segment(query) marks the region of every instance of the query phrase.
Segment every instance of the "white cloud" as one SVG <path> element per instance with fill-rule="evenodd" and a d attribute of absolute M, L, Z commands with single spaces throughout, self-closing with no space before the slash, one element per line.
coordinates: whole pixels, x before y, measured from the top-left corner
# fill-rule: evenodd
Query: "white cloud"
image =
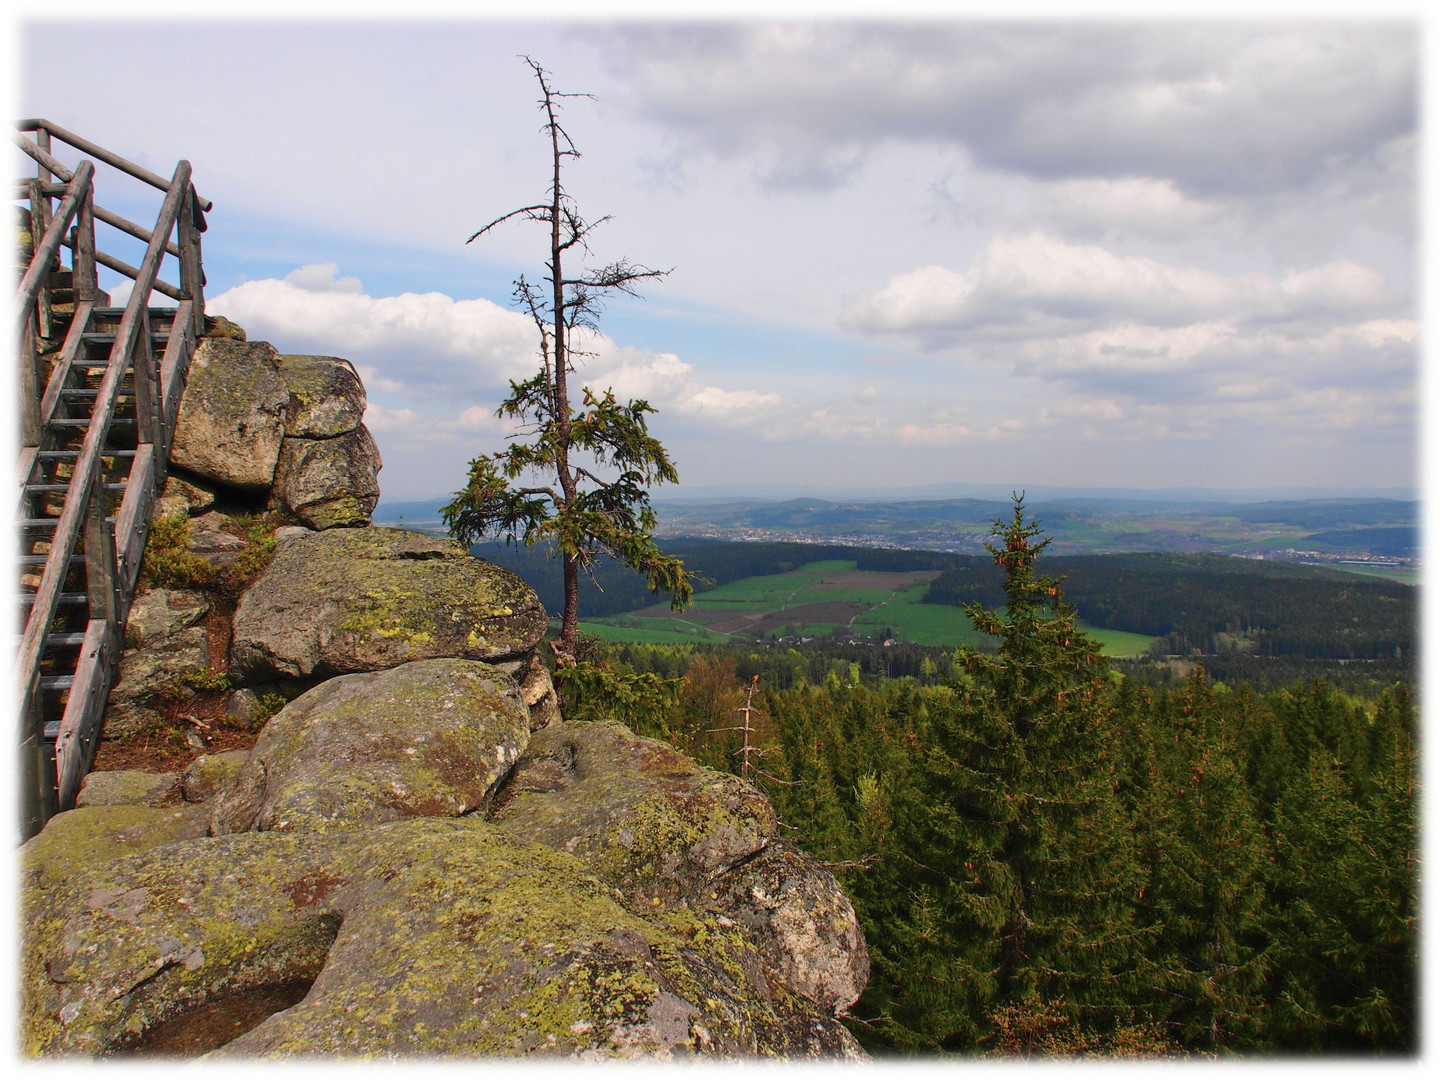
<path fill-rule="evenodd" d="M 536 332 L 529 320 L 486 299 L 455 299 L 437 292 L 370 297 L 356 278 L 337 278 L 335 263 L 302 267 L 284 278 L 245 282 L 207 300 L 207 311 L 224 315 L 243 326 L 252 338 L 270 341 L 283 352 L 325 352 L 345 355 L 394 392 L 418 395 L 470 393 L 526 375 L 535 365 Z"/>
<path fill-rule="evenodd" d="M 1237 322 L 1272 322 L 1308 318 L 1338 318 L 1370 311 L 1386 302 L 1384 280 L 1378 272 L 1350 261 L 1338 261 L 1275 279 L 1261 274 L 1227 275 L 1196 267 L 1170 265 L 1145 256 L 1117 254 L 1102 246 L 1070 243 L 1055 237 L 1035 232 L 991 239 L 978 264 L 962 272 L 932 265 L 897 275 L 873 295 L 848 302 L 841 318 L 843 327 L 864 333 L 898 333 L 912 336 L 926 348 L 944 348 L 980 331 L 1010 337 L 1073 332 L 1123 319 L 1151 326 L 1178 327 L 1220 318 Z"/>
<path fill-rule="evenodd" d="M 284 281 L 308 292 L 363 294 L 363 287 L 359 279 L 353 277 L 337 278 L 338 264 L 332 262 L 301 267 L 285 276 Z"/>
<path fill-rule="evenodd" d="M 363 418 L 364 422 L 371 431 L 385 431 L 404 430 L 414 425 L 418 418 L 417 414 L 409 408 L 390 409 L 371 401 L 367 406 Z"/>
<path fill-rule="evenodd" d="M 776 185 L 806 179 L 817 188 L 843 183 L 858 155 L 896 139 L 961 143 L 983 166 L 1044 178 L 1145 176 L 1171 179 L 1186 190 L 1235 191 L 1302 185 L 1372 153 L 1383 141 L 1417 125 L 1418 36 L 1402 24 L 1172 23 L 852 23 L 629 26 L 610 31 L 607 52 L 616 76 L 633 81 L 633 106 L 674 130 L 678 138 L 724 155 L 757 154 L 761 177 Z"/>
<path fill-rule="evenodd" d="M 741 427 L 762 422 L 782 404 L 782 397 L 776 393 L 746 388 L 730 389 L 704 384 L 695 377 L 693 366 L 671 353 L 651 353 L 629 347 L 616 347 L 607 338 L 591 338 L 584 346 L 596 354 L 581 372 L 584 383 L 597 390 L 613 389 L 619 398 L 644 399 L 657 408 L 675 410 L 683 415 L 728 427 Z"/>

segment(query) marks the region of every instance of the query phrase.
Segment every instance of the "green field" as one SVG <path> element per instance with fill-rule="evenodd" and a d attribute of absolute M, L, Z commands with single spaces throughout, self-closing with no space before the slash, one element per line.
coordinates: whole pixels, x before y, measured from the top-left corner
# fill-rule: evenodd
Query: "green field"
<path fill-rule="evenodd" d="M 935 647 L 981 646 L 985 642 L 960 607 L 923 603 L 931 573 L 860 572 L 853 561 L 830 560 L 808 563 L 788 573 L 746 578 L 696 596 L 694 606 L 678 614 L 659 604 L 627 615 L 583 621 L 582 631 L 616 641 L 663 644 L 728 641 L 739 642 L 777 636 L 827 637 L 838 631 L 878 641 L 887 629 L 895 639 Z M 1153 639 L 1143 635 L 1093 628 L 1079 621 L 1077 625 L 1099 641 L 1106 656 L 1131 656 L 1145 653 Z"/>
<path fill-rule="evenodd" d="M 1155 639 L 1145 635 L 1123 631 L 1095 627 L 1077 618 L 1076 623 L 1077 627 L 1100 643 L 1103 655 L 1116 658 L 1140 656 L 1145 654 Z"/>
<path fill-rule="evenodd" d="M 579 628 L 582 633 L 612 641 L 645 644 L 692 644 L 704 642 L 723 642 L 731 639 L 726 636 L 695 626 L 664 620 L 648 620 L 638 620 L 639 625 L 634 627 L 618 625 L 610 621 L 580 621 Z"/>
<path fill-rule="evenodd" d="M 1413 586 L 1420 585 L 1421 568 L 1404 566 L 1399 567 L 1343 565 L 1333 567 L 1346 573 L 1352 573 L 1364 577 L 1379 578 Z"/>

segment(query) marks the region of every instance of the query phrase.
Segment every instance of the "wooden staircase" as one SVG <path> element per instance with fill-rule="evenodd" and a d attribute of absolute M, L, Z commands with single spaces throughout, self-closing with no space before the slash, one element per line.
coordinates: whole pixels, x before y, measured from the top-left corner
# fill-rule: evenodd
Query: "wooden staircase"
<path fill-rule="evenodd" d="M 36 163 L 36 177 L 19 182 L 20 213 L 30 240 L 21 253 L 22 276 L 17 294 L 20 427 L 18 531 L 21 634 L 15 670 L 20 743 L 21 832 L 28 839 L 56 812 L 71 807 L 94 754 L 155 499 L 160 490 L 190 360 L 204 325 L 200 237 L 209 203 L 196 195 L 184 160 L 168 181 L 45 120 L 18 123 L 16 142 Z M 146 229 L 95 204 L 97 161 L 165 193 L 154 228 Z M 96 247 L 97 221 L 146 243 L 146 252 L 137 268 Z M 112 307 L 97 283 L 97 266 L 105 266 L 135 282 L 126 307 Z M 56 140 L 88 156 L 72 170 L 51 154 Z M 178 285 L 158 277 L 167 257 L 178 267 Z M 152 305 L 156 292 L 176 302 Z"/>

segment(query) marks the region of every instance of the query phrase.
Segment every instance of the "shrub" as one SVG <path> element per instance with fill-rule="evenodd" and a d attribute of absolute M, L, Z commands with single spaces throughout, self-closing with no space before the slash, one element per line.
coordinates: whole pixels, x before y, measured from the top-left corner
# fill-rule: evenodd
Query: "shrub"
<path fill-rule="evenodd" d="M 186 514 L 174 514 L 156 518 L 151 522 L 142 560 L 136 591 L 143 592 L 153 588 L 205 588 L 216 582 L 217 572 L 213 565 L 189 549 L 190 523 Z"/>

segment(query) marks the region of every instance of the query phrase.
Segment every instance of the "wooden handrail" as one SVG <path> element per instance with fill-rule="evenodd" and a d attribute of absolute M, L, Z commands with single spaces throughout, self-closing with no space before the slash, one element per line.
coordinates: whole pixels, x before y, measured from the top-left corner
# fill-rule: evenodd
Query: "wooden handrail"
<path fill-rule="evenodd" d="M 99 146 L 47 120 L 36 118 L 17 121 L 16 128 L 22 131 L 45 131 L 69 145 L 162 191 L 168 191 L 170 183 L 162 177 Z M 199 210 L 207 212 L 213 208 L 212 202 L 196 195 Z"/>
<path fill-rule="evenodd" d="M 89 498 L 94 487 L 127 358 L 133 353 L 141 327 L 147 325 L 148 302 L 169 235 L 176 225 L 187 194 L 191 170 L 188 161 L 181 161 L 177 166 L 128 304 L 122 317 L 61 512 L 55 526 L 47 561 L 26 623 L 16 668 L 21 680 L 18 716 L 24 724 L 31 715 L 31 703 L 39 686 L 39 662 L 48 628 L 56 613 L 64 580 L 88 509 Z M 150 345 L 148 338 L 142 344 L 148 360 Z"/>
<path fill-rule="evenodd" d="M 97 250 L 95 254 L 95 262 L 134 280 L 138 277 L 139 269 L 119 259 Z M 152 287 L 156 292 L 178 301 L 185 298 L 181 288 L 171 285 L 157 277 Z M 179 253 L 171 250 L 175 245 L 167 242 L 166 253 L 174 255 Z M 63 242 L 66 247 L 73 247 L 68 239 Z"/>
<path fill-rule="evenodd" d="M 93 164 L 84 160 L 67 185 L 68 191 L 52 218 L 42 241 L 35 245 L 31 261 L 17 289 L 16 306 L 19 323 L 16 328 L 17 337 L 23 335 L 25 326 L 31 317 L 38 292 L 61 245 L 70 224 L 80 209 L 93 177 Z"/>

